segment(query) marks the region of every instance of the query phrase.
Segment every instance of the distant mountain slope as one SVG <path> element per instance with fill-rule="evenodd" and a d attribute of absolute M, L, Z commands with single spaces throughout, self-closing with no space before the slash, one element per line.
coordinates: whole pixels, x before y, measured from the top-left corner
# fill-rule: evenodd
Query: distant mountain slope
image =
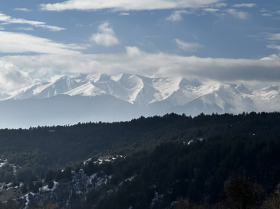
<path fill-rule="evenodd" d="M 23 127 L 52 124 L 71 124 L 86 121 L 112 121 L 129 120 L 133 118 L 141 116 L 161 115 L 172 112 L 179 113 L 184 113 L 187 115 L 197 115 L 203 112 L 208 114 L 215 113 L 236 113 L 256 111 L 256 112 L 269 111 L 280 111 L 280 87 L 276 85 L 270 86 L 260 89 L 252 89 L 241 84 L 205 82 L 183 78 L 154 78 L 137 75 L 127 74 L 123 73 L 115 76 L 103 74 L 99 75 L 84 74 L 63 76 L 52 82 L 41 83 L 10 93 L 10 97 L 5 94 L 1 95 L 0 110 L 1 116 L 0 123 L 0 127 Z"/>
<path fill-rule="evenodd" d="M 115 97 L 108 95 L 92 97 L 73 96 L 63 95 L 42 99 L 31 98 L 23 100 L 8 100 L 0 102 L 0 113 L 1 117 L 0 122 L 0 127 L 21 127 L 23 123 L 26 128 L 38 125 L 48 125 L 71 124 L 81 122 L 94 121 L 92 122 L 101 121 L 125 121 L 137 116 L 139 117 L 143 114 L 138 113 L 139 109 L 128 102 L 116 99 Z"/>

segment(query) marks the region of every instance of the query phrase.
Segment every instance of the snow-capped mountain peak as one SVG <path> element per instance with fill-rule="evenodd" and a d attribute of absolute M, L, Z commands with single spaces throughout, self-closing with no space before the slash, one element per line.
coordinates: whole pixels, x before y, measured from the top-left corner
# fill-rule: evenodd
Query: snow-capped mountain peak
<path fill-rule="evenodd" d="M 232 100 L 226 102 L 232 104 L 241 99 L 248 98 L 254 99 L 256 96 L 263 100 L 269 100 L 279 97 L 279 86 L 270 86 L 257 91 L 253 91 L 242 84 L 225 84 L 209 82 L 202 83 L 196 79 L 191 80 L 184 78 L 154 78 L 130 74 L 121 73 L 113 76 L 112 75 L 102 74 L 98 75 L 94 74 L 64 75 L 52 82 L 47 82 L 36 84 L 26 88 L 21 89 L 12 93 L 8 99 L 20 100 L 32 98 L 37 98 L 44 99 L 60 95 L 79 96 L 88 96 L 93 97 L 103 95 L 110 95 L 118 99 L 134 104 L 147 105 L 158 102 L 165 101 L 173 105 L 184 105 L 196 99 L 202 98 L 210 103 L 221 103 L 214 99 L 219 97 L 221 101 Z M 211 94 L 213 98 L 210 99 Z M 217 105 L 221 107 L 224 105 Z"/>
<path fill-rule="evenodd" d="M 47 82 L 36 84 L 31 86 L 12 93 L 12 96 L 8 98 L 11 99 L 15 99 L 19 100 L 31 98 L 41 98 L 39 99 L 49 98 L 55 96 L 60 95 L 77 87 L 84 84 L 85 81 L 84 78 L 80 75 L 77 76 L 63 76 L 59 78 L 52 82 Z"/>
<path fill-rule="evenodd" d="M 96 74 L 90 74 L 68 75 L 62 76 L 51 82 L 39 83 L 10 93 L 10 98 L 6 94 L 1 98 L 0 105 L 0 113 L 4 115 L 9 113 L 11 115 L 16 114 L 15 107 L 18 112 L 24 105 L 25 111 L 25 120 L 32 115 L 49 114 L 44 117 L 52 117 L 56 118 L 60 113 L 66 111 L 63 117 L 67 118 L 74 114 L 76 122 L 80 122 L 78 119 L 81 114 L 81 121 L 88 121 L 92 118 L 98 118 L 101 120 L 110 121 L 126 119 L 131 119 L 142 115 L 146 116 L 151 115 L 161 115 L 169 112 L 184 113 L 188 115 L 196 115 L 202 112 L 207 114 L 216 113 L 236 113 L 256 111 L 256 112 L 267 111 L 280 111 L 280 88 L 277 84 L 260 89 L 255 89 L 239 83 L 221 83 L 210 81 L 203 82 L 193 79 L 183 78 L 179 77 L 175 78 L 157 78 L 123 73 L 118 75 Z M 56 110 L 56 116 L 51 112 Z M 12 117 L 18 117 L 21 113 Z M 36 109 L 37 113 L 33 113 Z"/>

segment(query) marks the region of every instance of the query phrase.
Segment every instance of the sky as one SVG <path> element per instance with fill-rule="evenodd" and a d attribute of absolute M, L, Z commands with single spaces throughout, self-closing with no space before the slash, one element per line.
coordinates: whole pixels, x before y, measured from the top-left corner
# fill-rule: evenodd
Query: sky
<path fill-rule="evenodd" d="M 280 83 L 280 1 L 274 0 L 249 0 L 245 1 L 233 0 L 89 0 L 2 0 L 0 7 L 0 92 L 5 93 L 43 81 L 49 81 L 66 74 L 89 73 L 98 73 L 117 74 L 122 72 L 157 77 L 177 76 L 224 82 L 266 83 Z"/>

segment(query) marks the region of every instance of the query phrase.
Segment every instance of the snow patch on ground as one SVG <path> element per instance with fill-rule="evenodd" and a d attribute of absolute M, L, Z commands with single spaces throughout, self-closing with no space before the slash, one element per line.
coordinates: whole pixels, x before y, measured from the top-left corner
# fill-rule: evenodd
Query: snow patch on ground
<path fill-rule="evenodd" d="M 52 193 L 55 189 L 56 191 L 56 189 L 59 184 L 58 182 L 54 181 L 53 182 L 53 187 L 51 188 L 48 187 L 48 185 L 46 185 L 39 189 L 39 191 L 46 191 L 44 192 L 48 191 L 46 192 L 52 191 Z"/>
<path fill-rule="evenodd" d="M 102 156 L 97 159 L 94 163 L 99 164 L 103 164 L 105 162 L 112 162 L 120 158 L 126 158 L 122 155 L 109 155 L 107 156 Z"/>
<path fill-rule="evenodd" d="M 195 142 L 201 142 L 205 139 L 203 138 L 196 138 L 198 139 L 193 139 L 188 141 L 187 143 L 185 142 L 183 142 L 184 146 L 185 144 L 190 145 Z"/>
<path fill-rule="evenodd" d="M 12 167 L 13 171 L 13 174 L 16 175 L 17 169 L 19 167 L 11 163 L 9 163 L 7 159 L 2 160 L 4 159 L 0 159 L 0 168 L 2 168 L 2 167 L 7 165 L 11 167 Z"/>
<path fill-rule="evenodd" d="M 153 208 L 163 197 L 163 195 L 159 195 L 158 192 L 155 192 L 154 197 L 151 202 L 150 208 Z"/>

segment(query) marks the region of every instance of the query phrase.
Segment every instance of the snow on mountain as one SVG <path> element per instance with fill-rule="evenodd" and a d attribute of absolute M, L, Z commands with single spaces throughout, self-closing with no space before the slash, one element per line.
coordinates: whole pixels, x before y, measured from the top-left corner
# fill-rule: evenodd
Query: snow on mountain
<path fill-rule="evenodd" d="M 202 83 L 197 80 L 189 80 L 185 78 L 153 78 L 136 75 L 126 74 L 122 73 L 114 76 L 104 74 L 98 75 L 79 75 L 63 76 L 53 82 L 40 83 L 14 92 L 8 99 L 20 100 L 32 98 L 43 99 L 60 95 L 79 96 L 86 96 L 93 97 L 103 95 L 110 95 L 120 100 L 139 105 L 144 106 L 159 102 L 164 102 L 168 107 L 177 106 L 182 106 L 190 104 L 198 100 L 206 107 L 213 106 L 213 105 L 226 112 L 231 112 L 250 111 L 260 109 L 264 103 L 268 110 L 277 109 L 278 105 L 268 104 L 272 101 L 276 102 L 280 101 L 280 87 L 275 85 L 258 90 L 249 90 L 246 86 L 239 84 L 224 84 L 209 82 Z"/>
<path fill-rule="evenodd" d="M 40 83 L 2 96 L 0 103 L 0 107 L 3 114 L 8 115 L 15 115 L 20 122 L 20 115 L 24 115 L 25 119 L 32 116 L 35 122 L 40 114 L 42 119 L 51 117 L 52 121 L 56 121 L 56 117 L 60 116 L 67 118 L 71 118 L 71 123 L 79 122 L 81 121 L 74 121 L 76 118 L 83 121 L 100 120 L 107 121 L 126 120 L 134 117 L 164 114 L 169 112 L 182 113 L 189 115 L 196 115 L 202 112 L 207 114 L 216 113 L 236 113 L 256 111 L 256 112 L 267 111 L 280 111 L 280 86 L 276 85 L 268 86 L 261 89 L 254 89 L 241 84 L 210 82 L 201 82 L 195 79 L 181 78 L 155 78 L 122 73 L 117 75 L 95 74 L 91 74 L 71 75 L 63 76 L 52 82 Z M 21 114 L 21 109 L 26 112 Z"/>
<path fill-rule="evenodd" d="M 143 87 L 143 83 L 141 79 L 137 76 L 136 75 L 122 74 L 118 76 L 110 76 L 102 74 L 97 82 L 94 83 L 95 86 L 104 91 L 107 95 L 111 95 L 119 99 L 133 103 L 139 92 Z"/>
<path fill-rule="evenodd" d="M 166 102 L 168 102 L 170 106 L 179 105 L 184 105 L 193 100 L 214 90 L 212 89 L 217 87 L 213 86 L 209 87 L 208 85 L 201 85 L 203 84 L 196 80 L 188 80 L 184 78 L 182 78 L 178 84 L 178 87 L 175 92 L 174 90 L 167 99 L 166 97 Z"/>
<path fill-rule="evenodd" d="M 63 76 L 53 82 L 48 82 L 34 85 L 12 93 L 8 99 L 20 100 L 32 98 L 43 99 L 60 95 L 79 96 L 84 96 L 93 97 L 103 95 L 110 95 L 120 100 L 139 105 L 144 106 L 159 102 L 165 102 L 167 106 L 183 106 L 198 100 L 205 106 L 216 106 L 220 109 L 229 112 L 251 111 L 261 108 L 262 104 L 269 105 L 270 109 L 274 109 L 279 107 L 268 103 L 272 101 L 276 102 L 280 102 L 280 87 L 275 85 L 267 87 L 260 90 L 249 90 L 246 86 L 239 84 L 225 84 L 209 82 L 202 83 L 196 80 L 189 80 L 185 78 L 153 78 L 136 75 L 126 74 L 122 73 L 114 76 L 102 74 L 99 77 L 95 75 L 79 75 Z"/>
<path fill-rule="evenodd" d="M 84 84 L 85 82 L 85 76 L 81 75 L 76 75 L 78 76 L 63 76 L 53 82 L 47 82 L 39 84 L 34 85 L 20 90 L 13 93 L 11 97 L 8 98 L 10 99 L 14 99 L 19 100 L 31 98 L 42 98 L 40 99 L 49 98 L 55 96 L 60 95 L 77 87 Z"/>
<path fill-rule="evenodd" d="M 257 97 L 254 102 L 258 107 L 258 109 L 263 109 L 263 111 L 279 111 L 280 107 L 280 86 L 274 85 L 260 89 L 262 90 L 256 91 L 254 92 Z"/>
<path fill-rule="evenodd" d="M 280 87 L 275 85 L 274 85 L 267 87 L 260 90 L 259 93 L 260 97 L 264 100 L 269 101 L 276 99 L 279 99 L 280 91 Z"/>
<path fill-rule="evenodd" d="M 106 94 L 106 92 L 102 90 L 97 87 L 90 81 L 89 82 L 76 88 L 69 91 L 64 94 L 66 94 L 72 96 L 80 95 L 83 96 L 93 96 L 102 95 Z"/>
<path fill-rule="evenodd" d="M 252 94 L 251 94 L 249 89 L 248 89 L 244 86 L 233 84 L 228 84 L 224 85 L 221 85 L 216 89 L 213 91 L 198 98 L 204 105 L 205 106 L 211 109 L 215 109 L 215 108 L 221 111 L 222 112 L 239 113 L 244 111 L 246 112 L 250 112 L 255 110 L 256 108 L 254 106 L 252 98 Z"/>
<path fill-rule="evenodd" d="M 50 82 L 38 84 L 20 90 L 13 93 L 13 94 L 9 99 L 21 100 L 31 98 L 48 98 L 63 94 L 74 96 L 78 95 L 83 96 L 111 95 L 121 100 L 127 101 L 131 103 L 147 104 L 166 99 L 175 91 L 179 88 L 180 78 L 173 79 L 161 78 L 151 78 L 123 73 L 115 76 L 101 74 L 97 80 L 96 76 L 89 75 L 67 76 L 62 77 L 53 82 Z"/>

